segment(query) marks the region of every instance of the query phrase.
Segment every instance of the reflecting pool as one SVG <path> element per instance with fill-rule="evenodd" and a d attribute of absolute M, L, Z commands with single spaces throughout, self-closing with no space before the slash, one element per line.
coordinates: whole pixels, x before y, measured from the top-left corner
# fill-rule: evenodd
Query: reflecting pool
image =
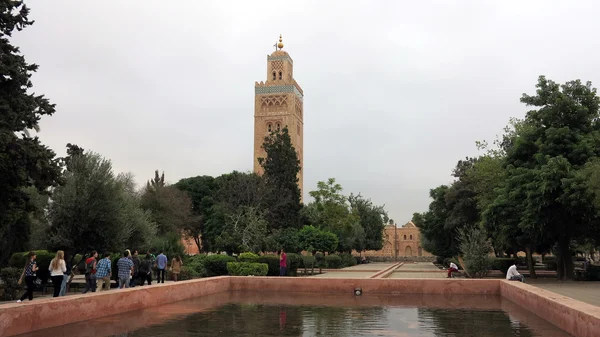
<path fill-rule="evenodd" d="M 43 330 L 19 336 L 33 337 L 50 336 L 117 336 L 142 337 L 175 336 L 179 337 L 226 336 L 332 336 L 463 337 L 504 337 L 511 336 L 528 337 L 533 336 L 556 337 L 572 336 L 529 311 L 499 296 L 413 295 L 365 295 L 289 293 L 285 294 L 265 292 L 257 293 L 222 293 L 164 305 L 139 311 L 119 313 L 88 321 Z"/>

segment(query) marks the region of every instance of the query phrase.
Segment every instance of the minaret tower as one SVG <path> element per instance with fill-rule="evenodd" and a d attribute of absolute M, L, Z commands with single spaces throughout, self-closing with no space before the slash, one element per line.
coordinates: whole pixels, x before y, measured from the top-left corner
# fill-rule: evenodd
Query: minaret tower
<path fill-rule="evenodd" d="M 254 172 L 262 174 L 263 170 L 258 162 L 258 158 L 267 156 L 262 147 L 264 139 L 270 132 L 287 126 L 293 145 L 297 152 L 301 170 L 298 175 L 299 180 L 298 184 L 302 195 L 303 185 L 303 92 L 300 86 L 293 77 L 293 61 L 289 54 L 283 50 L 283 44 L 281 34 L 278 43 L 273 47 L 277 48 L 272 54 L 267 56 L 267 81 L 255 82 L 254 161 Z"/>

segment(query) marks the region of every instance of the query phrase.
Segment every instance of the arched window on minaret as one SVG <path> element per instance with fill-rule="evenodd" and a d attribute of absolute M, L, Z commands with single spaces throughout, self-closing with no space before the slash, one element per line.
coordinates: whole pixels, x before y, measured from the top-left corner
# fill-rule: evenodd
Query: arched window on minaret
<path fill-rule="evenodd" d="M 282 80 L 282 71 L 279 71 L 279 80 Z"/>
<path fill-rule="evenodd" d="M 276 73 L 274 70 L 272 74 L 273 75 L 272 79 L 275 80 L 276 80 Z"/>
<path fill-rule="evenodd" d="M 272 125 L 273 124 L 269 123 L 267 125 L 268 132 L 272 132 Z"/>
<path fill-rule="evenodd" d="M 277 123 L 277 131 L 280 131 L 281 127 L 280 123 Z"/>

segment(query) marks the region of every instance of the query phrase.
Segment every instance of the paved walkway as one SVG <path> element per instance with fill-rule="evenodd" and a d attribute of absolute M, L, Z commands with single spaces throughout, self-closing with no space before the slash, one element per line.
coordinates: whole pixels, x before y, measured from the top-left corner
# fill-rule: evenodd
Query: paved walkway
<path fill-rule="evenodd" d="M 340 269 L 325 269 L 323 274 L 315 275 L 309 277 L 324 278 L 368 278 L 374 274 L 389 267 L 395 263 L 368 263 Z"/>
<path fill-rule="evenodd" d="M 391 274 L 388 278 L 404 279 L 419 278 L 445 278 L 447 275 L 445 271 L 441 270 L 432 263 L 428 262 L 405 262 L 401 267 Z"/>
<path fill-rule="evenodd" d="M 560 282 L 554 279 L 526 279 L 526 283 L 552 292 L 594 305 L 600 306 L 600 282 L 568 281 Z"/>

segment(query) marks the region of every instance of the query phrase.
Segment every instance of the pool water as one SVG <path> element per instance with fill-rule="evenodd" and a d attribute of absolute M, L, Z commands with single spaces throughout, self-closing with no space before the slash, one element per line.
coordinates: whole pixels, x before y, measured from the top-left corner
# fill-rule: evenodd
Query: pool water
<path fill-rule="evenodd" d="M 226 336 L 327 336 L 467 337 L 506 337 L 511 336 L 528 337 L 533 336 L 556 337 L 572 336 L 525 309 L 509 301 L 497 296 L 391 295 L 383 296 L 363 295 L 283 294 L 265 292 L 261 293 L 223 293 L 164 305 L 139 311 L 122 313 L 93 320 L 39 331 L 22 336 L 32 337 L 51 336 L 113 336 L 144 337 L 175 336 L 179 337 Z"/>

